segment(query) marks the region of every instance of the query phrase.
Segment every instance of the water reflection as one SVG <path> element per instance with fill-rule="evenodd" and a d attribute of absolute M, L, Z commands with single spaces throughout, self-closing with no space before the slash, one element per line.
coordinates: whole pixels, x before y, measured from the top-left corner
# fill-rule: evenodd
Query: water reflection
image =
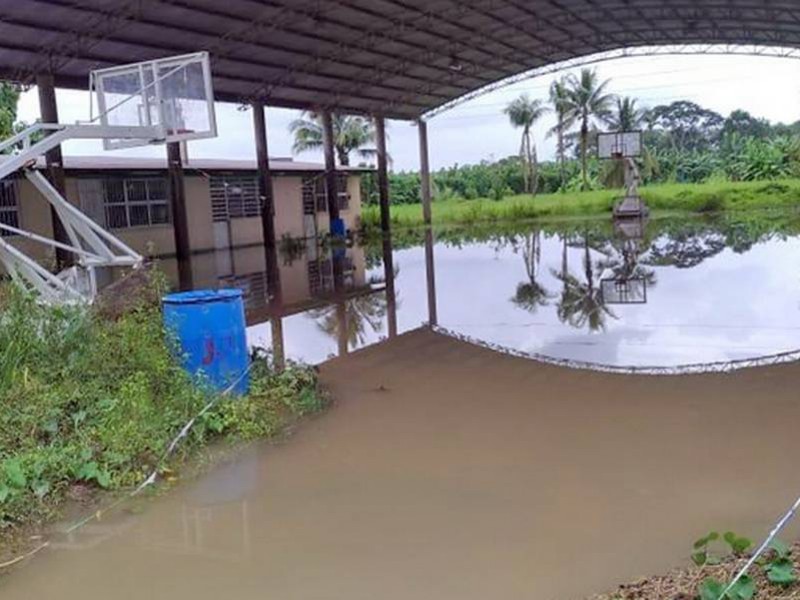
<path fill-rule="evenodd" d="M 395 232 L 394 237 L 332 246 L 322 239 L 292 244 L 276 253 L 271 268 L 262 246 L 235 248 L 191 257 L 191 275 L 197 287 L 235 286 L 245 290 L 251 344 L 270 347 L 278 364 L 286 358 L 317 363 L 431 324 L 486 341 L 525 351 L 609 364 L 666 365 L 758 356 L 797 348 L 800 289 L 791 257 L 800 245 L 795 217 L 749 219 L 716 219 L 636 221 L 614 229 L 610 223 L 596 221 L 497 228 Z M 166 271 L 177 270 L 167 262 Z"/>

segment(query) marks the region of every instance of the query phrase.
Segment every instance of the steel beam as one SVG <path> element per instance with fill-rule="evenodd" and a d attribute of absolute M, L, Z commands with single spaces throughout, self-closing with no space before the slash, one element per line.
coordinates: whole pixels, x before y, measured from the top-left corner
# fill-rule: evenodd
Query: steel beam
<path fill-rule="evenodd" d="M 41 73 L 36 76 L 41 121 L 45 123 L 58 123 L 58 116 L 57 103 L 53 75 L 46 73 Z M 53 186 L 61 196 L 66 197 L 66 187 L 62 152 L 60 145 L 49 150 L 45 155 L 48 179 Z M 50 212 L 54 239 L 61 244 L 66 244 L 70 242 L 67 233 L 55 207 L 51 205 Z M 73 264 L 73 256 L 61 248 L 56 247 L 55 251 L 57 270 L 60 271 Z"/>
<path fill-rule="evenodd" d="M 388 157 L 386 141 L 385 120 L 381 115 L 374 118 L 376 131 L 377 159 L 377 177 L 380 206 L 381 228 L 384 236 L 389 235 L 391 228 L 389 186 L 388 177 Z"/>
<path fill-rule="evenodd" d="M 422 120 L 417 121 L 419 139 L 420 159 L 421 197 L 424 221 L 426 226 L 430 226 L 432 221 L 431 206 L 431 190 L 429 160 L 427 126 L 426 121 Z"/>
<path fill-rule="evenodd" d="M 335 147 L 333 123 L 333 116 L 329 110 L 322 110 L 321 116 L 323 131 L 323 141 L 324 149 L 326 193 L 331 235 L 334 231 L 334 224 L 339 220 L 340 216 L 338 200 L 338 187 L 336 167 Z"/>
<path fill-rule="evenodd" d="M 193 286 L 193 279 L 191 265 L 190 235 L 189 231 L 188 212 L 186 201 L 182 156 L 179 142 L 170 142 L 166 144 L 167 148 L 168 171 L 170 203 L 172 216 L 175 246 L 175 253 L 178 265 L 179 284 L 180 290 L 191 290 Z"/>

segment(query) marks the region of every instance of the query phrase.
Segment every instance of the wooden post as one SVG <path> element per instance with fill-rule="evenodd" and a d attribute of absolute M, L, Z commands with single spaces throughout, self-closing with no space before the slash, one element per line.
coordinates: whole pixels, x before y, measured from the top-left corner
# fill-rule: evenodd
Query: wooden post
<path fill-rule="evenodd" d="M 389 188 L 388 177 L 388 157 L 386 144 L 385 121 L 382 116 L 375 116 L 377 151 L 377 171 L 378 187 L 380 203 L 381 228 L 384 236 L 389 235 L 391 226 Z"/>
<path fill-rule="evenodd" d="M 424 222 L 428 227 L 431 223 L 431 189 L 429 159 L 428 148 L 427 125 L 425 121 L 421 119 L 417 122 L 418 128 L 420 155 L 421 200 L 422 199 Z"/>
<path fill-rule="evenodd" d="M 326 193 L 331 233 L 333 233 L 334 224 L 340 218 L 339 211 L 336 167 L 332 115 L 329 110 L 323 110 L 321 113 L 323 129 L 323 137 L 325 169 Z"/>
<path fill-rule="evenodd" d="M 36 78 L 41 120 L 46 123 L 58 123 L 58 116 L 56 96 L 53 76 L 49 74 L 38 74 Z M 61 195 L 66 198 L 66 191 L 62 152 L 60 146 L 56 146 L 45 154 L 45 158 L 47 170 L 47 176 L 50 182 Z M 50 210 L 54 239 L 58 242 L 65 244 L 71 244 L 66 231 L 55 208 L 51 205 Z M 59 271 L 73 264 L 74 256 L 68 251 L 56 248 L 56 263 Z"/>
<path fill-rule="evenodd" d="M 175 245 L 175 252 L 178 264 L 179 280 L 179 286 L 181 290 L 190 290 L 193 286 L 193 280 L 190 261 L 191 257 L 188 217 L 186 201 L 181 151 L 179 142 L 167 142 L 168 176 L 169 190 Z"/>
<path fill-rule="evenodd" d="M 268 141 L 265 112 L 265 107 L 263 103 L 257 101 L 252 103 L 253 117 L 256 145 L 259 191 L 260 195 L 262 228 L 266 262 L 266 273 L 270 307 L 278 310 L 282 308 L 282 292 L 279 263 L 278 259 L 274 218 L 275 212 L 273 184 L 268 155 Z M 275 353 L 277 363 L 278 352 Z"/>

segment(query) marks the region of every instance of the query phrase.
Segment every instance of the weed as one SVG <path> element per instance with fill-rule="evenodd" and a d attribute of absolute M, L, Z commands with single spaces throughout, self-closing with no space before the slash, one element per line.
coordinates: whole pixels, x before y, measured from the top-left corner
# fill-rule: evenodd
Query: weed
<path fill-rule="evenodd" d="M 40 522 L 56 515 L 70 488 L 79 482 L 100 489 L 120 489 L 138 484 L 155 466 L 175 433 L 208 402 L 211 393 L 196 386 L 174 358 L 158 307 L 142 307 L 110 321 L 87 309 L 42 306 L 17 288 L 0 285 L 0 530 Z M 280 374 L 270 369 L 267 362 L 260 359 L 252 374 L 252 394 L 240 400 L 220 402 L 192 431 L 175 458 L 176 462 L 219 435 L 235 441 L 274 434 L 293 418 L 318 410 L 321 404 L 313 371 L 294 365 Z"/>

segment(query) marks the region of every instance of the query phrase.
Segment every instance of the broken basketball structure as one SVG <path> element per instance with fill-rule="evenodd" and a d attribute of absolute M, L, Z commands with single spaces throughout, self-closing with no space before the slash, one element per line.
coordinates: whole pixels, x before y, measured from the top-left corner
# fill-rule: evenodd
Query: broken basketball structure
<path fill-rule="evenodd" d="M 97 295 L 97 274 L 99 270 L 141 266 L 143 258 L 116 236 L 99 225 L 66 199 L 36 167 L 37 160 L 66 141 L 76 139 L 101 139 L 106 150 L 178 141 L 215 137 L 216 133 L 209 55 L 202 52 L 98 70 L 91 73 L 90 88 L 97 101 L 99 114 L 87 122 L 74 124 L 38 123 L 0 143 L 0 152 L 8 155 L 0 164 L 0 180 L 20 172 L 32 183 L 50 206 L 63 227 L 67 240 L 57 240 L 16 227 L 0 223 L 0 254 L 0 264 L 12 279 L 47 303 L 91 303 Z M 70 254 L 74 265 L 58 273 L 52 273 L 10 240 L 11 235 Z"/>
<path fill-rule="evenodd" d="M 616 203 L 613 210 L 615 218 L 621 219 L 646 217 L 649 211 L 639 192 L 641 178 L 636 159 L 642 155 L 642 132 L 636 132 L 620 132 L 602 133 L 598 135 L 598 157 L 602 159 L 610 159 L 619 161 L 623 164 L 624 176 L 625 196 Z"/>

